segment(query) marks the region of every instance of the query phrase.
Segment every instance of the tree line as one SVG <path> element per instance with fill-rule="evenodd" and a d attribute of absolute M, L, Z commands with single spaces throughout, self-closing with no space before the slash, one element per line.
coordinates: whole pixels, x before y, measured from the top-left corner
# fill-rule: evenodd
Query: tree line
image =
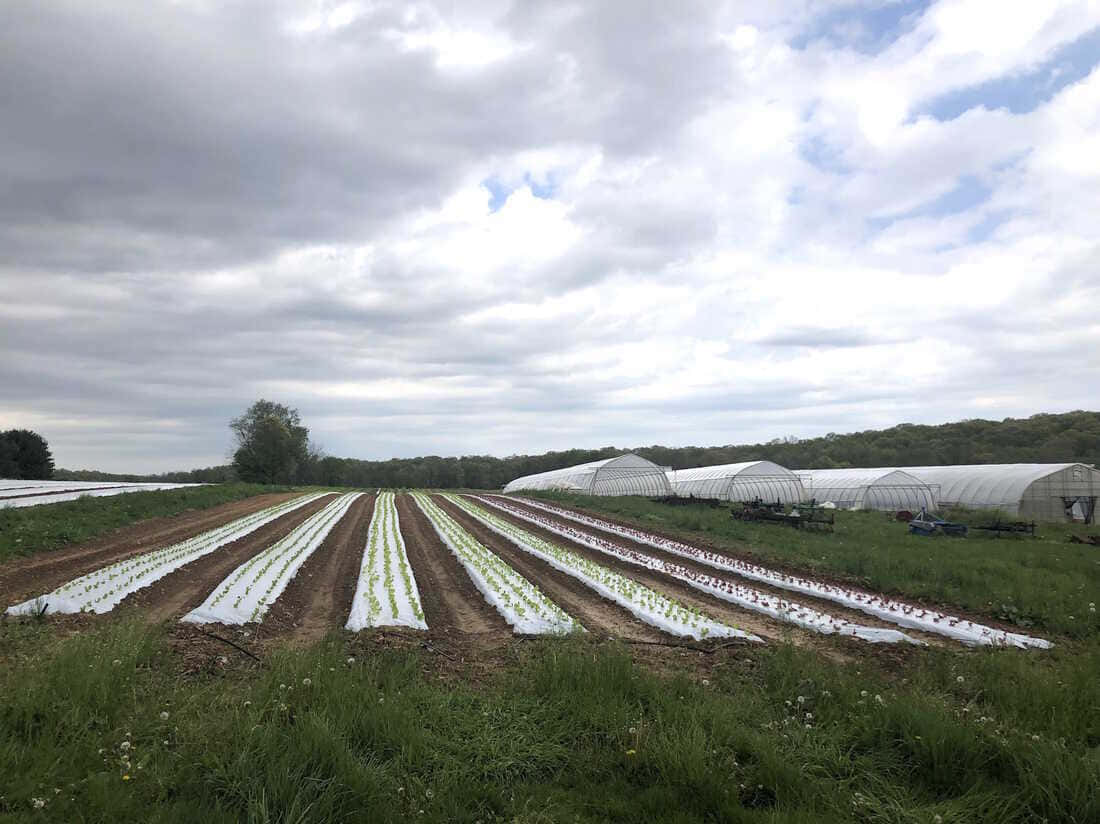
<path fill-rule="evenodd" d="M 768 459 L 792 469 L 985 463 L 1100 462 L 1100 412 L 1078 411 L 1061 414 L 1038 414 L 1025 419 L 969 420 L 933 426 L 904 423 L 890 428 L 802 439 L 787 437 L 760 444 L 701 447 L 644 446 L 630 449 L 611 446 L 502 457 L 483 455 L 456 457 L 428 456 L 377 461 L 327 456 L 309 442 L 309 432 L 295 409 L 262 399 L 229 424 L 237 444 L 231 465 L 152 476 L 106 476 L 100 473 L 69 473 L 60 469 L 56 475 L 93 480 L 161 480 L 181 482 L 222 482 L 230 480 L 360 487 L 499 488 L 516 477 L 634 452 L 662 466 L 681 468 Z"/>

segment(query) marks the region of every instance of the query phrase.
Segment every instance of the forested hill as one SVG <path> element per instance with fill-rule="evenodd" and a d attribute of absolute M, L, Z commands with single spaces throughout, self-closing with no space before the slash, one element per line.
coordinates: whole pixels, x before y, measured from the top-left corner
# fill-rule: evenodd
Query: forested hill
<path fill-rule="evenodd" d="M 681 468 L 764 459 L 795 469 L 836 467 L 1019 462 L 1059 462 L 1078 461 L 1100 465 L 1100 412 L 1077 411 L 1063 414 L 1039 414 L 1026 419 L 1006 419 L 1002 421 L 971 420 L 934 426 L 903 424 L 890 428 L 800 440 L 792 438 L 779 439 L 763 444 L 673 448 L 658 446 L 629 449 L 663 466 Z M 459 458 L 426 457 L 380 461 L 326 457 L 311 465 L 305 473 L 313 483 L 338 486 L 377 487 L 496 488 L 519 476 L 614 456 L 630 448 L 607 447 L 595 450 L 573 450 L 530 456 L 467 456 Z M 216 467 L 187 473 L 169 473 L 155 478 L 177 481 L 220 481 L 230 479 L 232 467 Z M 100 473 L 58 471 L 55 478 L 70 474 L 92 479 Z M 114 479 L 145 480 L 153 477 L 114 476 Z"/>
<path fill-rule="evenodd" d="M 768 459 L 791 468 L 1015 462 L 1069 462 L 1100 463 L 1100 412 L 1080 411 L 1062 414 L 1043 414 L 1024 419 L 997 421 L 972 420 L 935 426 L 901 424 L 889 429 L 807 439 L 780 439 L 765 444 L 674 448 L 658 446 L 640 447 L 631 450 L 663 466 L 681 468 L 762 459 Z M 628 449 L 609 447 L 596 450 L 573 450 L 533 456 L 440 458 L 430 457 L 375 462 L 325 457 L 319 465 L 325 482 L 337 485 L 498 488 L 516 477 L 617 455 Z"/>

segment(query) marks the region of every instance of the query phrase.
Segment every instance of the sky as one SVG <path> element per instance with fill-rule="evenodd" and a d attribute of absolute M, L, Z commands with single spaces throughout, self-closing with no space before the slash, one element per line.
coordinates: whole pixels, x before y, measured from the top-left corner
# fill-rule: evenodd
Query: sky
<path fill-rule="evenodd" d="M 577 447 L 745 443 L 913 424 L 1100 407 L 1100 2 L 774 0 L 770 2 L 294 2 L 282 0 L 0 3 L 0 428 L 31 428 L 49 439 L 58 466 L 148 473 L 224 463 L 232 446 L 227 422 L 261 396 L 296 407 L 327 454 L 372 459 L 421 455 L 518 454 Z"/>

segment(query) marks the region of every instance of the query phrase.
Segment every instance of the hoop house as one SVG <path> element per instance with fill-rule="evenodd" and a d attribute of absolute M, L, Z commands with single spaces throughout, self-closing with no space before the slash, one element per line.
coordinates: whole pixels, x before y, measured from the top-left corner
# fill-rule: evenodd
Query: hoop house
<path fill-rule="evenodd" d="M 930 511 L 936 509 L 936 496 L 933 488 L 922 480 L 904 471 L 887 468 L 857 469 L 814 470 L 799 474 L 808 495 L 820 502 L 832 501 L 838 508 L 892 511 L 906 510 L 917 512 L 923 507 Z"/>
<path fill-rule="evenodd" d="M 502 489 L 506 493 L 528 490 L 564 490 L 604 496 L 667 496 L 673 494 L 663 468 L 630 452 L 618 457 L 521 477 L 510 482 Z"/>
<path fill-rule="evenodd" d="M 1100 494 L 1100 471 L 1083 463 L 1057 464 L 1005 464 L 905 467 L 904 471 L 939 489 L 938 496 L 941 506 L 960 506 L 977 509 L 1001 509 L 1006 515 L 1039 520 L 1056 521 L 1074 518 L 1090 523 L 1095 522 L 1097 498 Z"/>
<path fill-rule="evenodd" d="M 797 503 L 807 498 L 802 482 L 796 475 L 784 467 L 769 461 L 753 461 L 738 463 L 668 471 L 667 475 L 674 494 L 681 497 L 691 497 L 729 501 L 751 501 L 758 498 L 766 502 Z"/>

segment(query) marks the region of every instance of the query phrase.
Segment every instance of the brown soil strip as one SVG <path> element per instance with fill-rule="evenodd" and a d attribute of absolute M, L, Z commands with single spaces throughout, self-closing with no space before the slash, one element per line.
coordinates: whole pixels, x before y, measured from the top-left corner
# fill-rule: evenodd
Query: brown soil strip
<path fill-rule="evenodd" d="M 311 642 L 322 638 L 331 630 L 344 627 L 351 610 L 376 499 L 374 494 L 363 494 L 352 505 L 317 549 L 313 552 L 264 617 L 257 634 L 264 638 L 280 634 L 290 634 L 295 641 Z"/>
<path fill-rule="evenodd" d="M 574 522 L 547 512 L 511 502 L 524 510 L 548 519 L 564 527 L 590 531 L 597 536 L 618 546 L 725 581 L 730 581 L 778 599 L 786 600 L 855 624 L 871 627 L 897 630 L 931 644 L 941 645 L 949 641 L 942 636 L 903 627 L 834 602 L 775 587 L 677 555 L 628 538 Z M 710 602 L 751 615 L 753 611 L 742 608 L 683 583 L 674 577 L 621 561 L 507 513 L 493 508 L 493 512 L 528 530 L 580 552 L 601 563 L 622 565 L 624 569 L 648 572 L 659 579 L 677 583 Z M 776 620 L 758 614 L 763 620 L 772 621 Z M 808 630 L 799 630 L 815 635 L 821 635 Z M 776 622 L 788 627 L 793 626 L 782 622 Z"/>
<path fill-rule="evenodd" d="M 256 496 L 206 509 L 185 512 L 174 516 L 151 519 L 121 528 L 94 540 L 71 548 L 43 552 L 29 557 L 15 559 L 0 567 L 0 608 L 50 591 L 71 580 L 112 563 L 181 541 L 273 505 L 296 497 L 301 493 L 279 493 Z"/>
<path fill-rule="evenodd" d="M 625 640 L 670 641 L 681 640 L 641 621 L 626 609 L 604 598 L 577 579 L 520 549 L 509 541 L 478 522 L 456 506 L 437 495 L 433 499 L 465 529 L 487 548 L 499 556 L 514 569 L 537 586 L 555 603 L 580 622 L 591 633 Z"/>
<path fill-rule="evenodd" d="M 241 564 L 273 544 L 333 500 L 332 496 L 326 496 L 284 515 L 250 534 L 209 554 L 181 567 L 148 587 L 141 589 L 125 598 L 116 609 L 132 609 L 146 620 L 156 622 L 180 617 L 203 602 L 219 583 Z"/>
<path fill-rule="evenodd" d="M 422 606 L 430 636 L 442 638 L 473 634 L 500 641 L 510 639 L 513 630 L 475 586 L 458 560 L 442 542 L 426 517 L 409 494 L 403 493 L 395 496 L 401 530 L 410 564 L 419 590 Z"/>

